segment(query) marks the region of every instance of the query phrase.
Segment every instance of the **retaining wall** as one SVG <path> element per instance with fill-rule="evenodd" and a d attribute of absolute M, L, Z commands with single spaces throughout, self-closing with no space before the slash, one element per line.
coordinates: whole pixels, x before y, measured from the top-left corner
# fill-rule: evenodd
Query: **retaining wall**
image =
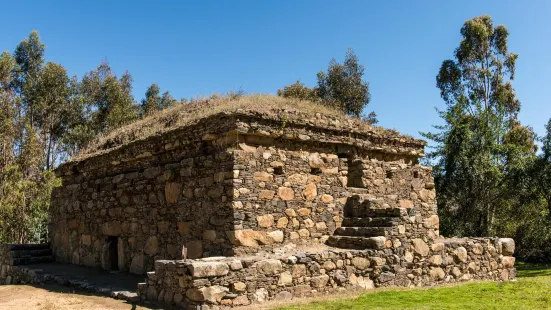
<path fill-rule="evenodd" d="M 138 288 L 139 299 L 192 309 L 221 309 L 275 300 L 287 300 L 303 297 L 307 297 L 353 289 L 362 290 L 391 286 L 406 287 L 431 286 L 440 284 L 479 280 L 505 281 L 515 278 L 516 272 L 514 266 L 515 258 L 511 256 L 514 250 L 514 241 L 510 239 L 486 238 L 443 239 L 427 243 L 421 239 L 413 239 L 396 247 L 391 247 L 381 250 L 365 250 L 361 251 L 328 249 L 320 252 L 298 252 L 292 255 L 265 257 L 254 256 L 248 257 L 216 257 L 194 260 L 156 261 L 154 272 L 149 272 L 146 283 L 140 284 Z"/>

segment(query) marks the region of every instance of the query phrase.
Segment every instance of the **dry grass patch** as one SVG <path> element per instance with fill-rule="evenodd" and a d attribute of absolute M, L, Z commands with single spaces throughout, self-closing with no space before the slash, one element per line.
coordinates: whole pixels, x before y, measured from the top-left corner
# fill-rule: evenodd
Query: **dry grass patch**
<path fill-rule="evenodd" d="M 42 287 L 37 287 L 26 285 L 7 285 L 5 286 L 0 286 L 0 309 L 5 310 L 67 310 L 71 309 L 86 310 L 100 309 L 111 310 L 128 310 L 133 309 L 140 310 L 151 309 L 147 307 L 131 305 L 121 300 L 116 300 L 111 298 L 92 295 L 84 293 L 74 292 L 69 288 L 56 285 L 46 285 Z"/>
<path fill-rule="evenodd" d="M 99 137 L 72 160 L 82 160 L 104 150 L 112 149 L 130 142 L 143 139 L 184 126 L 193 124 L 203 118 L 222 112 L 234 112 L 240 110 L 259 112 L 269 116 L 280 116 L 283 111 L 295 111 L 313 117 L 318 113 L 351 122 L 355 128 L 387 135 L 395 136 L 400 135 L 395 131 L 373 126 L 356 118 L 352 118 L 339 111 L 315 102 L 269 95 L 254 94 L 245 96 L 214 96 L 210 98 L 186 104 L 181 104 L 154 114 L 143 119 L 122 127 Z M 291 121 L 293 115 L 289 115 Z"/>

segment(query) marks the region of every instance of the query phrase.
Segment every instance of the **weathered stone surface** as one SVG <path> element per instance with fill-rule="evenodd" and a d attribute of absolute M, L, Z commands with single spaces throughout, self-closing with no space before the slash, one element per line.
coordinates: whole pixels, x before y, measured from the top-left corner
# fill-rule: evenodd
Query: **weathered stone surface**
<path fill-rule="evenodd" d="M 297 211 L 300 216 L 306 216 L 310 215 L 311 211 L 309 208 L 302 208 Z"/>
<path fill-rule="evenodd" d="M 274 225 L 274 219 L 273 215 L 269 214 L 268 214 L 266 215 L 257 216 L 257 220 L 258 224 L 259 227 L 268 228 Z"/>
<path fill-rule="evenodd" d="M 280 230 L 275 230 L 277 231 L 272 231 L 267 233 L 267 237 L 272 240 L 276 243 L 282 243 L 284 239 L 284 233 Z"/>
<path fill-rule="evenodd" d="M 318 153 L 313 153 L 308 156 L 308 160 L 310 167 L 315 168 L 321 168 L 325 167 L 325 163 L 324 162 L 320 157 Z"/>
<path fill-rule="evenodd" d="M 225 295 L 226 295 L 229 290 L 225 287 L 217 285 L 212 285 L 214 286 L 199 288 L 193 288 L 186 291 L 186 295 L 190 300 L 199 302 L 206 301 L 210 302 L 215 304 L 220 302 Z"/>
<path fill-rule="evenodd" d="M 441 255 L 434 255 L 429 258 L 429 262 L 430 264 L 438 266 L 442 264 L 443 260 Z"/>
<path fill-rule="evenodd" d="M 121 222 L 117 221 L 110 221 L 112 222 L 107 222 L 103 224 L 102 228 L 102 232 L 104 235 L 111 236 L 120 236 L 122 232 Z"/>
<path fill-rule="evenodd" d="M 287 226 L 289 222 L 289 221 L 286 217 L 282 217 L 278 219 L 276 227 L 277 226 L 279 228 L 283 228 L 287 227 Z"/>
<path fill-rule="evenodd" d="M 399 206 L 403 208 L 413 208 L 413 206 L 414 206 L 412 201 L 410 200 L 400 200 L 399 202 Z"/>
<path fill-rule="evenodd" d="M 258 303 L 262 303 L 266 301 L 269 295 L 269 292 L 264 288 L 260 288 L 255 291 L 252 297 L 253 300 Z"/>
<path fill-rule="evenodd" d="M 190 232 L 190 228 L 191 222 L 178 222 L 177 225 L 179 234 L 182 236 L 186 235 Z"/>
<path fill-rule="evenodd" d="M 273 180 L 273 175 L 270 174 L 265 172 L 255 172 L 254 175 L 254 179 L 258 181 L 268 182 L 272 182 Z"/>
<path fill-rule="evenodd" d="M 170 203 L 174 203 L 178 202 L 181 190 L 181 184 L 179 183 L 171 182 L 167 182 L 165 186 L 165 198 L 166 202 Z"/>
<path fill-rule="evenodd" d="M 309 183 L 305 188 L 303 192 L 303 195 L 306 200 L 311 201 L 315 199 L 317 195 L 317 187 L 315 183 Z"/>
<path fill-rule="evenodd" d="M 247 287 L 245 283 L 241 282 L 236 282 L 232 284 L 232 290 L 236 292 L 245 292 Z"/>
<path fill-rule="evenodd" d="M 445 273 L 442 268 L 438 267 L 434 267 L 436 268 L 431 268 L 431 270 L 429 272 L 430 277 L 436 280 L 443 280 L 445 277 Z"/>
<path fill-rule="evenodd" d="M 204 230 L 202 236 L 203 240 L 210 241 L 212 241 L 211 242 L 216 240 L 216 231 L 214 230 Z"/>
<path fill-rule="evenodd" d="M 354 257 L 352 260 L 352 264 L 357 268 L 360 270 L 363 270 L 369 267 L 370 263 L 368 259 L 361 257 Z"/>
<path fill-rule="evenodd" d="M 146 242 L 144 248 L 144 252 L 148 255 L 152 256 L 158 253 L 159 251 L 159 244 L 158 240 L 156 236 L 151 236 L 153 237 L 149 237 Z"/>
<path fill-rule="evenodd" d="M 294 199 L 294 192 L 292 188 L 284 187 L 279 187 L 278 192 L 279 198 L 285 201 Z"/>
<path fill-rule="evenodd" d="M 466 249 L 463 247 L 459 247 L 455 250 L 454 254 L 456 259 L 461 262 L 466 262 L 468 258 L 468 254 Z"/>
<path fill-rule="evenodd" d="M 275 191 L 271 190 L 261 190 L 259 193 L 259 198 L 262 199 L 270 200 L 273 199 L 274 195 L 275 195 Z"/>
<path fill-rule="evenodd" d="M 229 273 L 229 268 L 228 264 L 220 262 L 192 262 L 189 267 L 191 274 L 194 278 L 202 278 L 216 276 L 223 276 Z"/>
<path fill-rule="evenodd" d="M 326 286 L 329 281 L 329 276 L 327 275 L 319 275 L 321 276 L 312 277 L 310 281 L 311 286 L 314 288 L 322 288 Z"/>
<path fill-rule="evenodd" d="M 439 227 L 439 219 L 438 215 L 433 215 L 423 221 L 425 222 L 423 223 L 426 228 L 431 228 L 438 229 Z"/>
<path fill-rule="evenodd" d="M 196 241 L 191 241 L 186 244 L 185 247 L 187 250 L 187 258 L 198 258 L 202 257 L 203 253 L 202 241 L 198 240 L 194 240 Z"/>
<path fill-rule="evenodd" d="M 379 276 L 379 278 L 378 278 L 381 283 L 385 283 L 394 280 L 395 276 L 395 274 L 390 272 L 382 272 Z"/>
<path fill-rule="evenodd" d="M 281 274 L 278 281 L 278 285 L 281 286 L 285 286 L 291 284 L 292 284 L 293 279 L 291 273 L 287 271 L 282 273 Z"/>
<path fill-rule="evenodd" d="M 414 252 L 424 257 L 425 256 L 427 256 L 430 250 L 426 242 L 421 239 L 417 238 L 418 239 L 413 239 L 412 241 Z"/>
<path fill-rule="evenodd" d="M 290 175 L 287 179 L 287 181 L 294 185 L 306 184 L 307 180 L 308 182 L 308 177 L 306 174 L 302 174 L 297 173 Z"/>
<path fill-rule="evenodd" d="M 132 259 L 130 267 L 130 272 L 136 274 L 142 274 L 145 272 L 144 267 L 144 258 L 143 254 L 139 253 L 141 254 L 135 254 Z"/>
<path fill-rule="evenodd" d="M 510 256 L 514 254 L 515 247 L 515 243 L 513 239 L 509 238 L 500 238 L 499 241 L 501 243 L 502 249 L 502 254 L 505 256 Z"/>
<path fill-rule="evenodd" d="M 266 259 L 268 260 L 263 260 L 256 263 L 258 272 L 262 274 L 278 274 L 282 269 L 282 265 L 280 260 L 274 259 Z"/>
<path fill-rule="evenodd" d="M 249 230 L 242 230 L 228 231 L 227 234 L 231 241 L 232 240 L 233 244 L 238 245 L 249 247 L 257 248 L 261 244 L 271 244 L 272 240 L 267 237 L 267 233 L 262 231 L 256 231 L 248 229 Z"/>
<path fill-rule="evenodd" d="M 505 268 L 510 268 L 514 267 L 515 259 L 515 257 L 509 256 L 505 256 L 502 258 L 502 262 Z"/>

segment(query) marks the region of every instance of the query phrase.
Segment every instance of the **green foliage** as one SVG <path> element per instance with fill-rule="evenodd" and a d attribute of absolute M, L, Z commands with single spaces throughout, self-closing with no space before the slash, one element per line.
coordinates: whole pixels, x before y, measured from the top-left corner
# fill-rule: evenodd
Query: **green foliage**
<path fill-rule="evenodd" d="M 343 64 L 337 63 L 335 59 L 332 59 L 326 72 L 320 71 L 317 75 L 318 86 L 313 88 L 308 87 L 298 81 L 277 91 L 278 96 L 289 98 L 296 98 L 302 100 L 318 101 L 326 105 L 337 109 L 350 116 L 360 117 L 364 120 L 373 124 L 377 122 L 376 115 L 373 111 L 368 114 L 363 114 L 363 110 L 369 103 L 371 98 L 369 90 L 369 83 L 363 80 L 365 68 L 359 61 L 352 49 L 349 49 L 347 53 Z"/>
<path fill-rule="evenodd" d="M 461 30 L 462 40 L 455 52 L 455 60 L 444 61 L 436 78 L 437 85 L 447 106 L 446 110 L 439 110 L 439 114 L 446 124 L 442 126 L 435 126 L 438 132 L 422 134 L 436 143 L 435 149 L 427 157 L 435 163 L 434 171 L 439 211 L 441 218 L 441 229 L 444 235 L 507 236 L 516 238 L 518 254 L 525 258 L 532 258 L 543 253 L 551 254 L 551 246 L 547 246 L 551 237 L 548 206 L 551 196 L 545 194 L 549 189 L 549 183 L 545 182 L 548 165 L 542 157 L 537 156 L 536 136 L 532 128 L 521 125 L 516 118 L 521 108 L 512 85 L 518 55 L 507 51 L 508 32 L 504 25 L 494 27 L 490 16 L 481 16 L 466 21 Z"/>
<path fill-rule="evenodd" d="M 105 62 L 84 76 L 80 82 L 77 77 L 69 78 L 66 69 L 60 64 L 44 61 L 45 46 L 41 41 L 37 31 L 33 31 L 29 36 L 18 44 L 13 55 L 4 51 L 0 56 L 0 242 L 36 242 L 45 241 L 47 237 L 47 212 L 52 189 L 58 183 L 52 171 L 57 165 L 89 144 L 95 137 L 133 121 L 138 118 L 138 108 L 132 95 L 132 77 L 126 72 L 119 78 L 112 72 L 110 66 Z M 162 106 L 171 106 L 176 101 L 166 92 L 160 100 Z"/>
<path fill-rule="evenodd" d="M 145 94 L 145 98 L 141 100 L 140 111 L 140 116 L 145 117 L 154 113 L 173 106 L 179 103 L 178 101 L 172 97 L 168 91 L 165 91 L 161 97 L 160 92 L 160 87 L 156 84 L 151 84 L 148 88 Z"/>
<path fill-rule="evenodd" d="M 45 46 L 41 41 L 38 31 L 34 31 L 15 48 L 13 55 L 8 52 L 0 53 L 0 242 L 41 242 L 47 239 L 47 213 L 52 189 L 59 184 L 51 170 L 90 144 L 95 138 L 136 120 L 141 113 L 146 115 L 180 103 L 166 91 L 160 96 L 159 88 L 154 84 L 149 89 L 141 109 L 136 103 L 132 95 L 132 76 L 127 72 L 118 77 L 111 69 L 108 63 L 104 61 L 95 69 L 85 74 L 80 81 L 76 76 L 70 78 L 62 65 L 44 60 Z"/>
<path fill-rule="evenodd" d="M 113 73 L 108 63 L 104 61 L 98 68 L 84 75 L 81 84 L 81 88 L 84 104 L 91 109 L 90 120 L 91 131 L 97 134 L 103 134 L 136 120 L 138 116 L 138 107 L 134 103 L 134 99 L 131 92 L 133 79 L 129 73 L 125 72 L 120 79 Z"/>
<path fill-rule="evenodd" d="M 317 90 L 309 88 L 299 81 L 298 81 L 293 84 L 286 86 L 282 89 L 278 89 L 277 95 L 286 98 L 296 98 L 302 100 L 306 100 L 315 101 L 318 99 Z"/>
<path fill-rule="evenodd" d="M 490 16 L 481 16 L 465 22 L 461 30 L 462 40 L 455 52 L 455 60 L 444 61 L 436 78 L 438 87 L 447 106 L 447 111 L 438 111 L 447 125 L 437 127 L 438 133 L 424 133 L 425 137 L 437 143 L 436 149 L 428 156 L 438 160 L 434 171 L 437 186 L 439 210 L 443 216 L 442 229 L 447 234 L 493 235 L 495 231 L 494 223 L 499 204 L 507 204 L 513 192 L 505 186 L 509 171 L 516 169 L 524 157 L 533 157 L 534 135 L 532 131 L 519 125 L 516 117 L 520 108 L 520 104 L 511 85 L 514 75 L 516 54 L 508 53 L 507 48 L 508 32 L 504 26 L 494 27 Z"/>
<path fill-rule="evenodd" d="M 321 71 L 317 74 L 318 84 L 318 96 L 323 100 L 327 102 L 333 102 L 343 111 L 347 114 L 355 116 L 360 116 L 363 110 L 369 103 L 371 98 L 369 90 L 369 86 L 368 82 L 362 80 L 365 69 L 364 65 L 360 65 L 357 57 L 353 51 L 349 49 L 346 54 L 345 59 L 343 64 L 337 63 L 335 59 L 332 59 L 326 73 Z"/>
<path fill-rule="evenodd" d="M 148 87 L 145 96 L 141 103 L 141 111 L 140 111 L 142 116 L 147 116 L 157 111 L 161 110 L 161 104 L 160 89 L 157 84 L 153 84 Z"/>

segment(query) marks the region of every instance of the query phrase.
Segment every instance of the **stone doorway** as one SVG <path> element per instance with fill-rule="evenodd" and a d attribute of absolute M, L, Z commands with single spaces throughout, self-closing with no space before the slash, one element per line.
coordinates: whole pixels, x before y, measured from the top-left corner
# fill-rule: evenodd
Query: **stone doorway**
<path fill-rule="evenodd" d="M 120 270 L 119 257 L 119 238 L 115 236 L 108 236 L 105 240 L 105 242 L 103 246 L 101 260 L 103 270 L 112 270 L 116 271 Z"/>
<path fill-rule="evenodd" d="M 109 237 L 108 238 L 108 245 L 109 257 L 108 261 L 110 270 L 119 270 L 118 257 L 118 237 L 111 236 Z"/>

